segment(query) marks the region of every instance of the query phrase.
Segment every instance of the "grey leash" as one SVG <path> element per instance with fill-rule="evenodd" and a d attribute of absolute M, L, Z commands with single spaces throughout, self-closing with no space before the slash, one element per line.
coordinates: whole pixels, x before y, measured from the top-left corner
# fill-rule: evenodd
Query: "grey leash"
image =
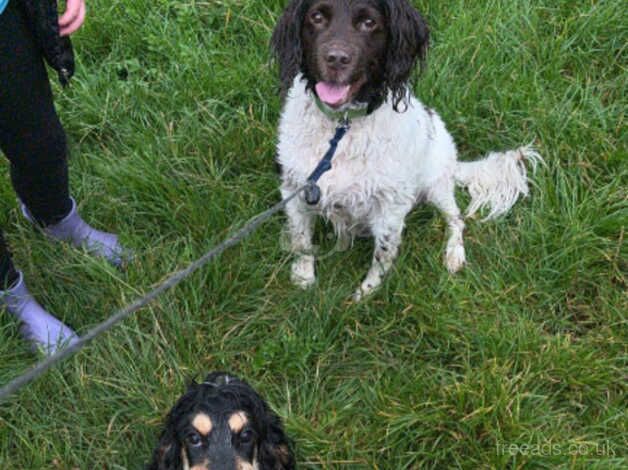
<path fill-rule="evenodd" d="M 310 187 L 314 183 L 306 183 L 289 196 L 262 213 L 258 214 L 232 236 L 213 248 L 186 268 L 171 275 L 162 283 L 147 294 L 125 307 L 119 310 L 109 318 L 90 330 L 73 344 L 40 361 L 27 372 L 11 381 L 0 389 L 0 402 L 4 401 L 11 395 L 15 393 L 24 386 L 43 374 L 50 368 L 84 348 L 90 341 L 103 334 L 128 317 L 151 302 L 164 292 L 175 286 L 215 258 L 227 249 L 239 243 L 253 233 L 273 216 L 280 211 L 293 199 L 303 191 Z"/>

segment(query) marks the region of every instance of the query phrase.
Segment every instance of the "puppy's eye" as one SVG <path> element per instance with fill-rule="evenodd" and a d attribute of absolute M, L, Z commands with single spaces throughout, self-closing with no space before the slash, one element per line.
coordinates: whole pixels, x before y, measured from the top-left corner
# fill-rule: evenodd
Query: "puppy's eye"
<path fill-rule="evenodd" d="M 200 435 L 196 433 L 191 433 L 186 436 L 186 441 L 189 445 L 193 447 L 197 447 L 201 445 L 202 441 Z"/>
<path fill-rule="evenodd" d="M 253 440 L 254 436 L 254 435 L 253 431 L 249 429 L 245 429 L 240 433 L 239 438 L 241 443 L 245 444 L 249 443 Z"/>
<path fill-rule="evenodd" d="M 312 23 L 318 25 L 322 24 L 325 20 L 325 17 L 322 12 L 317 10 L 318 11 L 314 11 L 310 16 L 310 19 Z"/>
<path fill-rule="evenodd" d="M 358 26 L 361 31 L 370 31 L 374 29 L 377 25 L 376 21 L 374 19 L 370 18 L 364 18 L 359 22 Z"/>

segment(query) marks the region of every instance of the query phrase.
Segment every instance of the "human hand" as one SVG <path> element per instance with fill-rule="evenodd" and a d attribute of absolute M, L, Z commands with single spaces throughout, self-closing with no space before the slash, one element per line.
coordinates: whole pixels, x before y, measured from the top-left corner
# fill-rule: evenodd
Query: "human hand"
<path fill-rule="evenodd" d="M 80 28 L 84 21 L 86 12 L 85 0 L 67 0 L 66 5 L 66 10 L 59 19 L 60 36 L 68 36 Z"/>

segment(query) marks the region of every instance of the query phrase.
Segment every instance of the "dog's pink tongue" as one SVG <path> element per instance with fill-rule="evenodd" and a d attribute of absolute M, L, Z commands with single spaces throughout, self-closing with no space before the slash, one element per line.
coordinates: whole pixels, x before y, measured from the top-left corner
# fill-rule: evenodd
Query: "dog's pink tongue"
<path fill-rule="evenodd" d="M 327 82 L 318 82 L 315 87 L 318 97 L 325 103 L 331 106 L 337 106 L 344 103 L 347 99 L 350 88 L 350 85 L 338 85 Z"/>

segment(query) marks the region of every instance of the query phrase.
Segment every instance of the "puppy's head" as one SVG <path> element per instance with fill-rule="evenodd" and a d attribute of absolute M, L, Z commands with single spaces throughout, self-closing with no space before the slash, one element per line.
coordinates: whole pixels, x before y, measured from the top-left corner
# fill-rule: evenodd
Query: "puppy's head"
<path fill-rule="evenodd" d="M 209 375 L 202 384 L 193 383 L 168 414 L 165 427 L 148 469 L 153 470 L 278 470 L 294 468 L 294 459 L 279 419 L 269 408 L 262 398 L 244 381 L 224 373 L 217 372 Z"/>
<path fill-rule="evenodd" d="M 429 40 L 428 27 L 418 11 L 406 0 L 292 0 L 281 17 L 273 34 L 271 45 L 279 63 L 282 88 L 287 91 L 298 73 L 303 73 L 308 85 L 328 107 L 339 109 L 365 103 L 371 106 L 379 103 L 391 92 L 394 109 L 407 97 L 407 83 L 418 61 L 424 62 Z"/>

